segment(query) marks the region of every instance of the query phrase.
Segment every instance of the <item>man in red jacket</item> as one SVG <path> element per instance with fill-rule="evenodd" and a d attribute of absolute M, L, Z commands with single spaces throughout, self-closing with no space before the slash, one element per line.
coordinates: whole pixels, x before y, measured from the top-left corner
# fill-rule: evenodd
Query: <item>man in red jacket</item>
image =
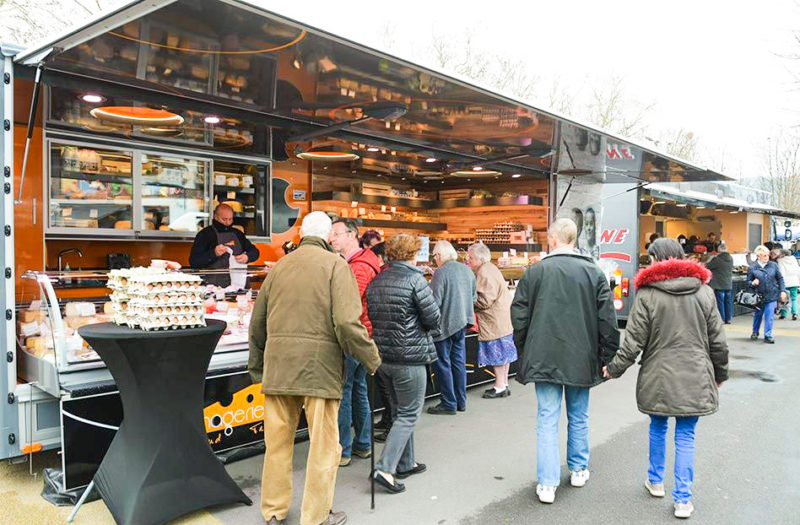
<path fill-rule="evenodd" d="M 366 371 L 363 364 L 348 355 L 346 361 L 346 380 L 343 390 L 343 396 L 338 415 L 339 437 L 342 448 L 341 466 L 350 465 L 352 453 L 362 458 L 369 458 L 372 453 L 370 443 L 372 420 L 367 392 Z M 366 290 L 371 281 L 380 271 L 380 261 L 373 251 L 368 248 L 362 249 L 359 245 L 359 236 L 356 221 L 348 219 L 337 219 L 333 224 L 329 242 L 335 251 L 347 260 L 355 276 L 362 301 L 362 313 L 360 319 L 371 337 L 372 327 L 367 313 Z M 351 437 L 351 427 L 355 427 L 355 434 Z"/>

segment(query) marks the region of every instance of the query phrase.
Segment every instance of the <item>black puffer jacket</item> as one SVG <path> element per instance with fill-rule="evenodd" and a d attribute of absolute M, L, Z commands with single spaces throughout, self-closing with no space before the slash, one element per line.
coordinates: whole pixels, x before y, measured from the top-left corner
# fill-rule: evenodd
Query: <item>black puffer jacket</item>
<path fill-rule="evenodd" d="M 437 355 L 431 334 L 440 324 L 440 311 L 429 286 L 420 270 L 404 262 L 392 262 L 386 269 L 373 279 L 367 290 L 367 304 L 368 312 L 373 328 L 373 339 L 377 345 L 383 361 L 388 363 L 424 365 L 436 361 Z"/>

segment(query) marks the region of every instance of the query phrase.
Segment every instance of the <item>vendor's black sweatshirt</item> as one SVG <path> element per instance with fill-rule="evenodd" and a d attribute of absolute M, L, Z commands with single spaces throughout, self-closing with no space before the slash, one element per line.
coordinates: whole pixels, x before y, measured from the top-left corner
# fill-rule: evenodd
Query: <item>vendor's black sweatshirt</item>
<path fill-rule="evenodd" d="M 252 262 L 258 259 L 260 253 L 257 247 L 247 239 L 243 232 L 235 228 L 226 226 L 214 219 L 211 225 L 201 230 L 196 236 L 192 246 L 189 259 L 189 263 L 192 268 L 198 269 L 207 268 L 218 258 L 214 251 L 218 243 L 215 228 L 220 232 L 235 232 L 244 251 L 248 256 L 248 262 Z"/>

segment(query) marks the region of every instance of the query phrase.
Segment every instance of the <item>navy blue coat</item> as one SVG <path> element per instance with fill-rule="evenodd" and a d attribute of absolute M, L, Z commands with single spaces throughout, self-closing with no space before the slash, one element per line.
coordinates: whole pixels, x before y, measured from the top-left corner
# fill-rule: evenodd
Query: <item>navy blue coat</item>
<path fill-rule="evenodd" d="M 756 260 L 750 267 L 747 276 L 747 285 L 758 293 L 763 295 L 765 303 L 774 301 L 778 301 L 781 291 L 786 291 L 784 280 L 777 264 L 773 261 L 769 261 L 765 267 L 761 268 Z M 751 283 L 754 279 L 759 279 L 759 284 L 753 288 Z"/>

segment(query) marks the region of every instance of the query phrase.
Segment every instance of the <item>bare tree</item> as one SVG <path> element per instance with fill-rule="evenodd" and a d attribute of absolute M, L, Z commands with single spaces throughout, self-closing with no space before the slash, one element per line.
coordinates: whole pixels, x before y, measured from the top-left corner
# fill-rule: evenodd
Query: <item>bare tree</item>
<path fill-rule="evenodd" d="M 591 99 L 587 106 L 586 118 L 591 123 L 625 137 L 638 138 L 643 137 L 647 129 L 647 121 L 648 113 L 655 107 L 654 103 L 643 104 L 631 98 L 625 91 L 623 78 L 618 77 L 611 77 L 606 83 L 600 84 L 593 89 Z"/>
<path fill-rule="evenodd" d="M 0 32 L 9 37 L 17 44 L 29 44 L 49 33 L 56 32 L 64 28 L 74 25 L 87 17 L 120 3 L 123 0 L 39 0 L 35 1 L 27 0 L 0 0 Z"/>
<path fill-rule="evenodd" d="M 760 180 L 761 189 L 769 192 L 773 198 L 773 205 L 784 210 L 800 211 L 800 133 L 784 131 L 777 134 L 776 138 L 768 138 L 768 144 L 765 162 L 767 173 Z"/>
<path fill-rule="evenodd" d="M 683 128 L 677 129 L 668 129 L 659 134 L 659 139 L 649 139 L 658 147 L 663 149 L 666 153 L 685 160 L 697 162 L 699 159 L 698 143 L 699 143 L 698 137 L 692 132 Z"/>

